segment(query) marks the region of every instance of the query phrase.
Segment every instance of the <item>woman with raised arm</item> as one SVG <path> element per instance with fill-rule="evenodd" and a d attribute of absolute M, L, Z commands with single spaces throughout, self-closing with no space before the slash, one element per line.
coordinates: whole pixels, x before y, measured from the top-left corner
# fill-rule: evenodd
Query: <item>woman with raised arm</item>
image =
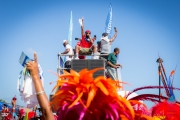
<path fill-rule="evenodd" d="M 36 53 L 34 53 L 34 61 L 32 61 L 28 62 L 26 67 L 27 69 L 28 70 L 29 70 L 34 84 L 36 92 L 37 97 L 40 107 L 41 107 L 44 119 L 45 120 L 54 120 L 54 116 L 52 112 L 51 107 L 50 107 L 48 99 L 43 87 L 40 79 L 38 68 L 38 63 Z"/>

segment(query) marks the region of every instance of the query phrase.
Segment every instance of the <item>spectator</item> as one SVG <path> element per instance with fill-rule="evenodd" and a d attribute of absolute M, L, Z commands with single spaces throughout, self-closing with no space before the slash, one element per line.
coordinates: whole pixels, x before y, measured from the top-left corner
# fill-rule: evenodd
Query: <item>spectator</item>
<path fill-rule="evenodd" d="M 12 106 L 12 108 L 13 118 L 16 119 L 17 118 L 16 111 L 16 99 L 17 101 L 16 97 L 17 96 L 13 97 L 11 102 Z"/>
<path fill-rule="evenodd" d="M 29 70 L 34 84 L 36 92 L 35 94 L 37 95 L 37 98 L 39 102 L 39 104 L 42 110 L 44 120 L 52 120 L 54 119 L 54 115 L 53 114 L 50 105 L 49 107 L 49 102 L 46 94 L 45 93 L 44 89 L 42 85 L 42 83 L 39 76 L 38 65 L 36 53 L 34 55 L 34 62 L 31 61 L 27 63 L 27 70 Z"/>

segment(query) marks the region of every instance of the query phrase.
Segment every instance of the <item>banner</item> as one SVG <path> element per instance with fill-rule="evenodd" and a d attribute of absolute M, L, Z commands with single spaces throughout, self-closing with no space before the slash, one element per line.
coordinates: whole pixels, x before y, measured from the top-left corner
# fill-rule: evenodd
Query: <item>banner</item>
<path fill-rule="evenodd" d="M 106 21 L 105 26 L 105 32 L 108 33 L 108 38 L 111 38 L 112 26 L 112 7 L 110 3 L 109 10 Z"/>
<path fill-rule="evenodd" d="M 73 27 L 73 23 L 72 12 L 71 10 L 70 19 L 69 28 L 68 41 L 71 46 L 72 46 L 72 35 Z"/>

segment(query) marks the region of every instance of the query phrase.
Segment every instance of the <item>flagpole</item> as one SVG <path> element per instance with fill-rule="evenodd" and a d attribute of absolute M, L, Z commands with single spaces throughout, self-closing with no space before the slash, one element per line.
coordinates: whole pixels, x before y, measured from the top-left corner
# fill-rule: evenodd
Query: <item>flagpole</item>
<path fill-rule="evenodd" d="M 73 27 L 73 23 L 72 12 L 72 10 L 70 14 L 69 27 L 68 40 L 69 43 L 72 47 L 72 35 Z"/>

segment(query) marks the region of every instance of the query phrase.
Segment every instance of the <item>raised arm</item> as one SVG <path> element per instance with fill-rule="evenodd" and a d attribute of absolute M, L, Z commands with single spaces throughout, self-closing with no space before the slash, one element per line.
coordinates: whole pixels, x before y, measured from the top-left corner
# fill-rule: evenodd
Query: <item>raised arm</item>
<path fill-rule="evenodd" d="M 115 28 L 115 34 L 114 35 L 110 40 L 111 43 L 116 39 L 118 32 L 117 28 L 116 30 Z"/>
<path fill-rule="evenodd" d="M 45 120 L 54 120 L 54 116 L 51 110 L 51 108 L 47 97 L 45 92 L 44 91 L 44 87 L 43 89 L 42 83 L 40 79 L 38 69 L 38 65 L 36 53 L 34 53 L 34 62 L 31 62 L 33 61 L 27 63 L 27 70 L 29 70 L 32 77 L 33 82 L 35 87 L 37 98 L 40 106 L 42 110 L 43 116 Z"/>
<path fill-rule="evenodd" d="M 84 18 L 82 18 L 82 22 L 81 31 L 81 35 L 84 36 Z"/>

